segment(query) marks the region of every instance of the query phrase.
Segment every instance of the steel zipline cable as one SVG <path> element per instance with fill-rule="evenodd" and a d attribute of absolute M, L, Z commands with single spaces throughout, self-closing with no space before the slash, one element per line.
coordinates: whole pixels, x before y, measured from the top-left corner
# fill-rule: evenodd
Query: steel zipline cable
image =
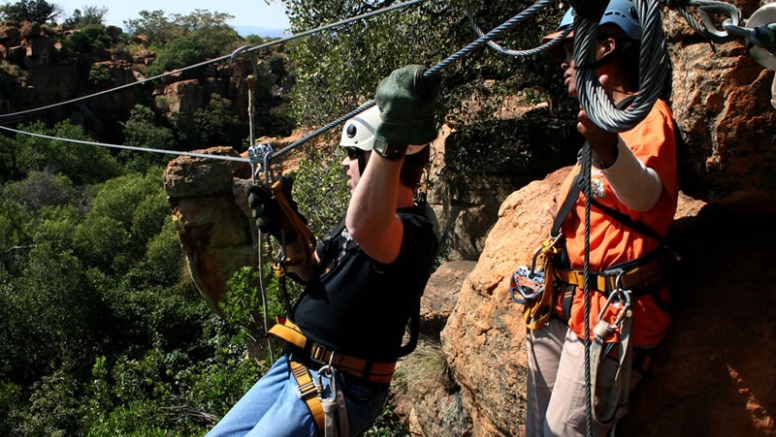
<path fill-rule="evenodd" d="M 555 3 L 560 0 L 541 0 L 534 4 L 500 25 L 486 34 L 480 37 L 457 52 L 425 71 L 423 76 L 426 78 L 439 73 L 442 69 L 455 62 L 465 58 L 477 50 L 484 46 L 490 41 L 530 17 L 537 12 L 548 5 Z M 376 101 L 372 100 L 354 110 L 344 115 L 280 150 L 271 154 L 267 159 L 270 160 L 281 156 L 302 144 L 343 123 L 358 114 L 375 105 Z"/>
<path fill-rule="evenodd" d="M 504 48 L 495 42 L 491 40 L 487 42 L 488 47 L 502 54 L 515 57 L 525 57 L 535 55 L 555 46 L 565 39 L 571 31 L 573 29 L 570 28 L 565 30 L 557 37 L 546 43 L 532 49 L 518 50 L 508 49 Z M 470 21 L 473 31 L 480 37 L 485 35 L 478 25 L 471 7 L 470 1 L 466 0 L 466 11 Z M 556 1 L 548 0 L 548 4 L 554 3 Z M 538 12 L 539 8 L 534 11 Z"/>
<path fill-rule="evenodd" d="M 539 10 L 559 0 L 541 0 L 476 40 L 423 73 L 425 78 L 439 73 L 442 69 L 453 63 L 466 57 L 500 35 L 531 16 Z M 225 160 L 239 162 L 254 163 L 248 158 L 204 154 L 119 145 L 68 139 L 27 132 L 2 126 L 0 129 L 20 134 L 35 136 L 41 138 L 114 148 L 147 152 Z M 281 156 L 304 143 L 341 124 L 354 116 L 375 105 L 377 103 L 373 100 L 340 117 L 299 140 L 280 150 L 263 157 L 266 163 Z M 413 0 L 365 14 L 295 35 L 293 39 L 361 19 L 419 3 L 423 0 Z M 3 115 L 7 117 L 42 110 L 57 106 L 66 104 L 136 85 L 143 82 L 137 82 L 81 98 L 30 110 Z M 146 79 L 144 81 L 153 80 L 177 72 L 202 66 L 206 64 L 223 60 L 233 55 L 229 55 L 203 63 L 197 64 L 162 75 Z M 293 38 L 287 38 L 240 51 L 246 53 L 261 48 L 287 41 Z"/>
<path fill-rule="evenodd" d="M 15 133 L 51 140 L 68 142 L 87 145 L 91 145 L 104 147 L 146 152 L 150 152 L 164 154 L 186 156 L 241 162 L 248 162 L 250 161 L 246 158 L 220 155 L 216 155 L 188 152 L 160 149 L 138 147 L 112 144 L 65 138 L 41 134 L 19 130 L 2 126 L 0 126 L 0 129 Z"/>
<path fill-rule="evenodd" d="M 0 119 L 13 117 L 40 111 L 70 104 L 146 83 L 188 70 L 194 69 L 233 58 L 234 54 L 231 54 L 208 60 L 158 75 L 96 93 L 57 103 L 7 114 L 0 114 Z M 421 3 L 425 0 L 411 0 L 406 2 L 401 3 L 345 19 L 306 31 L 284 38 L 276 40 L 246 49 L 240 49 L 241 53 L 250 53 L 265 48 L 284 43 L 310 35 L 385 13 L 417 4 Z"/>

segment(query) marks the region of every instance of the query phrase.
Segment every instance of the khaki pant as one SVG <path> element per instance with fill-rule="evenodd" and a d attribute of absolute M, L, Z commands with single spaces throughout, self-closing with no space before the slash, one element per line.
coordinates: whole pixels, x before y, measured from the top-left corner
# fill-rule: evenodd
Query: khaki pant
<path fill-rule="evenodd" d="M 527 335 L 528 363 L 528 408 L 526 426 L 526 437 L 569 437 L 586 436 L 586 402 L 584 341 L 576 336 L 565 323 L 552 317 L 548 324 L 537 330 L 529 331 Z M 596 405 L 605 405 L 618 365 L 616 360 L 606 357 L 599 363 Z M 593 422 L 593 437 L 604 437 L 612 426 Z M 631 377 L 636 378 L 637 371 Z"/>

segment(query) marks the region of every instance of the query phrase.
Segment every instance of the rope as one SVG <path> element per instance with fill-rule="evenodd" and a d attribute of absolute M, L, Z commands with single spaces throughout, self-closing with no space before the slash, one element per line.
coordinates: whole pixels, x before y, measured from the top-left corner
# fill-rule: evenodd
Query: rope
<path fill-rule="evenodd" d="M 233 54 L 229 54 L 213 59 L 205 61 L 134 82 L 85 96 L 36 108 L 16 112 L 7 114 L 0 114 L 0 119 L 12 117 L 53 108 L 84 100 L 127 88 L 162 78 L 185 71 L 197 68 L 226 60 L 232 58 Z M 302 32 L 298 34 L 252 47 L 246 50 L 238 49 L 246 53 L 250 53 L 261 49 L 280 44 L 306 36 L 363 19 L 420 3 L 425 0 L 412 0 L 359 15 L 333 23 Z"/>
<path fill-rule="evenodd" d="M 596 72 L 596 42 L 598 23 L 587 20 L 579 14 L 574 18 L 574 49 L 577 68 L 577 87 L 580 103 L 595 124 L 610 132 L 622 132 L 632 128 L 645 118 L 662 92 L 668 76 L 668 61 L 667 48 L 663 32 L 658 0 L 633 0 L 643 32 L 640 50 L 640 91 L 633 103 L 626 110 L 618 110 L 601 85 Z"/>
<path fill-rule="evenodd" d="M 584 224 L 585 228 L 584 243 L 584 262 L 583 266 L 584 284 L 583 288 L 584 298 L 583 304 L 584 324 L 584 345 L 585 353 L 584 357 L 585 373 L 586 425 L 587 437 L 593 437 L 593 428 L 592 413 L 593 409 L 592 400 L 592 387 L 590 362 L 591 358 L 590 347 L 591 345 L 590 334 L 590 230 L 591 196 L 592 146 L 586 146 L 584 152 L 581 171 L 583 172 L 583 192 L 585 196 L 585 211 Z"/>

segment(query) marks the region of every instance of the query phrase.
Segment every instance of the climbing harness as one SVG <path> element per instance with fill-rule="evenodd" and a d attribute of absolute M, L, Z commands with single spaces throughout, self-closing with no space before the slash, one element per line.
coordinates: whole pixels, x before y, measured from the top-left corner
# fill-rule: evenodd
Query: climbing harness
<path fill-rule="evenodd" d="M 322 388 L 313 378 L 306 366 L 298 361 L 294 360 L 289 360 L 290 371 L 298 385 L 296 392 L 298 397 L 305 402 L 316 424 L 317 429 L 320 430 L 324 428 L 325 420 L 325 414 L 323 410 L 322 404 L 318 394 L 323 392 Z"/>
<path fill-rule="evenodd" d="M 324 365 L 318 369 L 317 376 L 315 380 L 306 365 L 292 357 L 289 361 L 289 369 L 297 384 L 296 391 L 297 395 L 307 406 L 319 432 L 323 431 L 325 437 L 346 437 L 350 435 L 349 430 L 348 414 L 343 392 L 338 386 L 339 375 L 336 369 L 329 364 Z M 326 396 L 323 381 L 324 376 L 329 379 L 329 396 Z"/>
<path fill-rule="evenodd" d="M 396 362 L 379 362 L 350 355 L 346 355 L 332 350 L 306 337 L 294 323 L 283 317 L 276 317 L 276 323 L 269 331 L 270 335 L 277 337 L 296 347 L 295 351 L 302 357 L 320 365 L 330 365 L 342 372 L 351 376 L 367 381 L 384 384 L 390 383 L 393 374 L 396 366 Z"/>
<path fill-rule="evenodd" d="M 343 392 L 338 386 L 340 372 L 365 381 L 382 384 L 390 384 L 397 362 L 379 362 L 336 352 L 306 337 L 298 326 L 286 318 L 276 316 L 276 324 L 269 330 L 269 334 L 286 342 L 291 348 L 289 361 L 298 386 L 298 395 L 307 405 L 315 421 L 319 432 L 324 431 L 326 437 L 344 437 L 349 435 L 347 410 Z M 321 377 L 329 377 L 331 394 L 326 397 Z M 318 381 L 313 381 L 307 366 L 318 366 Z"/>

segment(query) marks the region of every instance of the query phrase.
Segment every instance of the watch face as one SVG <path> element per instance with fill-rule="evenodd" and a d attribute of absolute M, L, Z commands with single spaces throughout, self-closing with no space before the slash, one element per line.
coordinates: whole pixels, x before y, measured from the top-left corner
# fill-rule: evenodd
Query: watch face
<path fill-rule="evenodd" d="M 384 154 L 387 146 L 387 143 L 381 140 L 374 140 L 373 149 L 374 150 L 380 154 Z"/>

